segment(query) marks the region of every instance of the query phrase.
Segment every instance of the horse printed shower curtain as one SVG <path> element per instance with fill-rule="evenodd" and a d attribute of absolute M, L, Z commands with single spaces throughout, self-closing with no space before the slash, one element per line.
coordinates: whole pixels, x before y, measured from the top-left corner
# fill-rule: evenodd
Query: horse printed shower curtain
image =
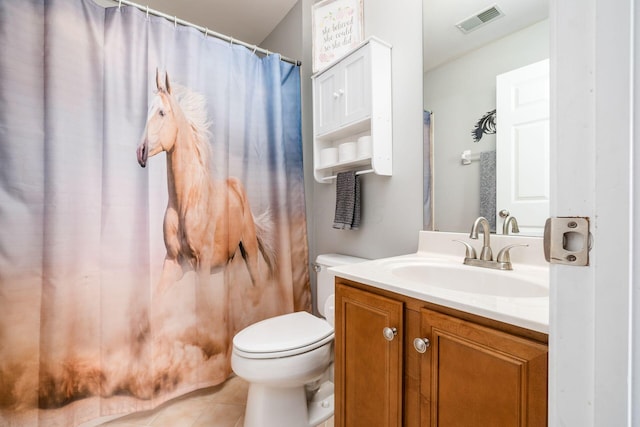
<path fill-rule="evenodd" d="M 250 323 L 278 314 L 310 308 L 310 299 L 301 146 L 299 69 L 274 55 L 260 58 L 245 48 L 147 14 L 132 7 L 101 8 L 90 0 L 0 1 L 0 211 L 0 426 L 75 425 L 99 417 L 148 409 L 182 393 L 223 382 L 231 372 L 229 360 L 233 334 Z"/>

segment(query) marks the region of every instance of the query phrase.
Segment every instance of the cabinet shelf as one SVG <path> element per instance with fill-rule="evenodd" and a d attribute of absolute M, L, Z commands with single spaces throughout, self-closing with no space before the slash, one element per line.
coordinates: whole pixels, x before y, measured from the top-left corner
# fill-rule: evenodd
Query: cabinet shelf
<path fill-rule="evenodd" d="M 375 172 L 374 171 L 373 169 L 365 169 L 367 170 L 356 171 L 356 175 L 361 175 L 371 173 Z M 324 181 L 331 181 L 337 178 L 337 175 L 332 175 L 330 176 L 328 176 L 321 179 Z"/>
<path fill-rule="evenodd" d="M 369 173 L 390 176 L 392 171 L 391 72 L 391 46 L 372 36 L 330 67 L 312 76 L 314 101 L 313 110 L 314 140 L 313 138 L 314 175 L 317 182 L 330 184 L 338 172 L 353 170 L 360 174 Z M 338 148 L 343 142 L 353 142 L 364 136 L 371 136 L 371 155 L 348 161 L 340 161 L 326 165 L 320 162 L 320 153 L 325 148 Z"/>
<path fill-rule="evenodd" d="M 338 128 L 329 130 L 322 133 L 316 134 L 315 138 L 322 140 L 329 140 L 333 141 L 343 139 L 356 134 L 367 133 L 371 128 L 371 120 L 369 116 L 346 124 Z"/>
<path fill-rule="evenodd" d="M 365 157 L 363 158 L 346 161 L 339 162 L 317 168 L 318 171 L 337 171 L 335 170 L 341 171 L 346 168 L 364 166 L 371 164 L 371 157 Z"/>
<path fill-rule="evenodd" d="M 375 172 L 371 165 L 372 158 L 369 156 L 348 161 L 339 162 L 324 166 L 319 167 L 315 170 L 319 173 L 323 174 L 322 182 L 329 182 L 337 177 L 337 173 L 356 169 L 356 175 L 360 175 Z"/>

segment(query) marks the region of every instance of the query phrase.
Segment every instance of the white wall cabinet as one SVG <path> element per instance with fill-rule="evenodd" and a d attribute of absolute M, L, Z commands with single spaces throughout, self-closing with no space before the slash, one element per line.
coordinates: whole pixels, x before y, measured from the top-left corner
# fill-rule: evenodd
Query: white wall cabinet
<path fill-rule="evenodd" d="M 322 135 L 341 127 L 368 117 L 371 103 L 371 76 L 367 71 L 370 67 L 370 59 L 369 50 L 365 47 L 354 52 L 336 65 L 317 77 L 316 84 L 315 102 L 317 114 L 317 123 L 316 134 Z"/>
<path fill-rule="evenodd" d="M 391 46 L 380 40 L 372 37 L 368 39 L 333 65 L 313 76 L 314 116 L 314 175 L 317 181 L 323 183 L 330 183 L 339 171 L 356 170 L 358 174 L 372 172 L 382 175 L 392 175 L 391 66 Z M 322 155 L 323 149 L 338 149 L 341 143 L 356 142 L 360 137 L 371 135 L 371 149 L 364 155 L 351 155 L 346 158 L 335 157 L 327 162 L 327 156 Z"/>

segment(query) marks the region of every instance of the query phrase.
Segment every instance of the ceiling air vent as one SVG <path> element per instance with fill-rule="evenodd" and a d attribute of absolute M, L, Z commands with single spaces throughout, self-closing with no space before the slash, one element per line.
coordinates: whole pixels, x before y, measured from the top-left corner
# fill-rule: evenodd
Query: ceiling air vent
<path fill-rule="evenodd" d="M 504 13 L 496 6 L 498 5 L 494 5 L 477 13 L 472 16 L 461 21 L 456 24 L 456 27 L 460 29 L 464 33 L 468 33 L 500 17 L 504 16 Z"/>

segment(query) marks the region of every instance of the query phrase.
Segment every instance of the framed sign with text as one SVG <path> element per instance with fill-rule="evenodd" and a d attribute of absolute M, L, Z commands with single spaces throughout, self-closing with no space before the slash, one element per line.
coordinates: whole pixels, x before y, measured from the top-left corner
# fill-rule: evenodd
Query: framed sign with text
<path fill-rule="evenodd" d="M 312 28 L 313 32 L 313 72 L 319 71 L 332 63 L 361 42 L 364 36 L 363 25 L 363 9 L 362 0 L 324 0 L 313 4 Z"/>

